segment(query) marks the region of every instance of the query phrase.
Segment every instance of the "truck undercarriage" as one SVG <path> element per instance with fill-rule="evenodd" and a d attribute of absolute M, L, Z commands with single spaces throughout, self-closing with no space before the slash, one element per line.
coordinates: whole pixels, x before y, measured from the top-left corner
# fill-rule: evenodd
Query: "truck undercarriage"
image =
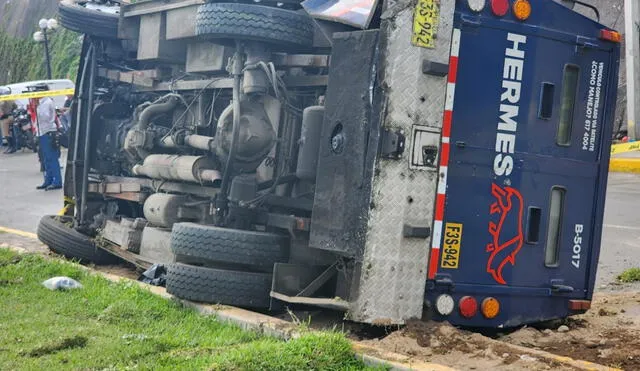
<path fill-rule="evenodd" d="M 96 241 L 95 255 L 84 255 L 85 260 L 108 259 L 103 249 L 144 268 L 156 263 L 167 264 L 167 291 L 178 297 L 196 301 L 234 305 L 263 310 L 301 304 L 345 311 L 347 319 L 379 325 L 401 324 L 424 315 L 434 304 L 425 298 L 425 291 L 447 282 L 428 277 L 431 239 L 441 239 L 442 221 L 435 209 L 445 173 L 441 172 L 443 109 L 448 106 L 452 45 L 456 48 L 454 25 L 455 1 L 422 1 L 421 5 L 433 7 L 421 34 L 416 34 L 414 2 L 376 2 L 364 30 L 308 16 L 298 1 L 243 3 L 172 0 L 131 3 L 103 1 L 96 5 L 118 10 L 96 19 L 98 26 L 86 26 L 74 14 L 89 10 L 86 2 L 61 4 L 62 25 L 86 33 L 73 108 L 73 128 L 65 186 L 68 216 L 58 218 Z"/>

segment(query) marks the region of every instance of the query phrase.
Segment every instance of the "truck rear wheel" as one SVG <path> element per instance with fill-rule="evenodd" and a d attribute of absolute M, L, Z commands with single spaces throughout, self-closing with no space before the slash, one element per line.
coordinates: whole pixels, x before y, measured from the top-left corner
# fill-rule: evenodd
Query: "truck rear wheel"
<path fill-rule="evenodd" d="M 166 286 L 167 292 L 179 298 L 199 302 L 262 309 L 268 308 L 270 304 L 270 294 L 272 275 L 268 273 L 257 273 L 207 268 L 176 263 L 168 266 L 166 278 Z"/>
<path fill-rule="evenodd" d="M 118 30 L 119 16 L 116 12 L 120 10 L 117 6 L 96 5 L 94 9 L 89 9 L 73 0 L 60 2 L 58 10 L 60 23 L 63 27 L 76 32 L 109 39 L 117 39 Z"/>
<path fill-rule="evenodd" d="M 120 259 L 97 247 L 91 239 L 77 231 L 67 224 L 71 222 L 71 218 L 66 216 L 49 216 L 41 217 L 37 230 L 38 239 L 49 247 L 52 251 L 56 253 L 72 259 L 78 259 L 82 262 L 87 263 L 93 263 L 99 265 L 116 264 L 120 262 Z"/>
<path fill-rule="evenodd" d="M 275 234 L 222 228 L 191 223 L 178 223 L 173 226 L 171 237 L 171 249 L 176 255 L 176 261 L 184 263 L 196 263 L 203 265 L 210 263 L 217 266 L 226 265 L 230 267 L 267 272 L 272 271 L 274 263 L 287 261 L 287 237 Z"/>
<path fill-rule="evenodd" d="M 314 26 L 313 21 L 307 14 L 273 7 L 236 3 L 205 3 L 198 8 L 196 22 L 196 35 L 213 38 L 232 39 L 245 39 L 269 42 L 273 44 L 294 47 L 309 47 L 313 44 Z"/>

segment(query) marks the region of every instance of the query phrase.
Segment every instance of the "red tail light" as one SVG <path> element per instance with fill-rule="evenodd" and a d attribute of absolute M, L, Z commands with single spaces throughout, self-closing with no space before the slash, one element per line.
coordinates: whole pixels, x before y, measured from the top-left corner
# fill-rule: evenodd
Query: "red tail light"
<path fill-rule="evenodd" d="M 459 303 L 459 307 L 460 313 L 463 317 L 467 318 L 471 318 L 477 314 L 478 308 L 478 304 L 475 298 L 469 296 L 465 296 L 460 299 Z"/>
<path fill-rule="evenodd" d="M 493 14 L 499 17 L 501 17 L 505 16 L 508 12 L 510 8 L 510 5 L 508 0 L 491 0 L 491 7 Z"/>

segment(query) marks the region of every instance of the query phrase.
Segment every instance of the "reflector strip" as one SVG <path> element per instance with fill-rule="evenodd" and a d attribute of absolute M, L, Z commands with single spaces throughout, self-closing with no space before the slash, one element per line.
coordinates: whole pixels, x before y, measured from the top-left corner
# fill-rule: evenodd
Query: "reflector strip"
<path fill-rule="evenodd" d="M 429 260 L 428 279 L 434 279 L 436 275 L 438 267 L 441 245 L 447 184 L 448 165 L 450 154 L 450 140 L 453 110 L 459 58 L 461 31 L 460 29 L 454 29 L 452 37 L 451 52 L 449 64 L 448 80 L 444 115 L 443 120 L 440 153 L 439 176 L 434 217 L 433 234 L 431 251 Z"/>

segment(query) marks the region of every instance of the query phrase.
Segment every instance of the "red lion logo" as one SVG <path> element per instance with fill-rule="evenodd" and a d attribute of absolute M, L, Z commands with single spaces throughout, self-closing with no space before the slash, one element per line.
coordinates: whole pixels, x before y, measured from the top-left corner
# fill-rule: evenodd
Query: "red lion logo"
<path fill-rule="evenodd" d="M 496 202 L 491 205 L 490 211 L 491 215 L 498 214 L 500 215 L 498 223 L 489 222 L 489 232 L 493 239 L 492 243 L 487 245 L 487 252 L 491 253 L 487 263 L 487 272 L 492 275 L 496 282 L 505 285 L 507 284 L 502 275 L 503 268 L 508 263 L 515 266 L 515 258 L 523 246 L 523 233 L 522 229 L 523 211 L 523 198 L 519 191 L 510 187 L 506 187 L 502 188 L 494 183 L 492 186 L 492 195 L 496 198 Z"/>

